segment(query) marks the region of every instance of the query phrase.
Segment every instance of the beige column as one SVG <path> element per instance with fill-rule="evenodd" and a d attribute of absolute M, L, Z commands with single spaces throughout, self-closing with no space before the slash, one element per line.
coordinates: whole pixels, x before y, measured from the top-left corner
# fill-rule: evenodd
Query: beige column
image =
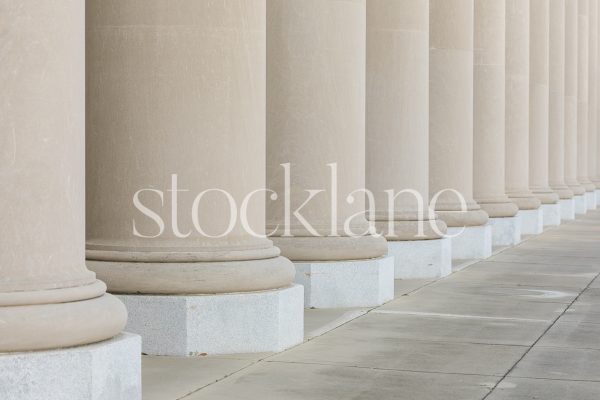
<path fill-rule="evenodd" d="M 564 172 L 565 168 L 565 0 L 550 0 L 549 62 L 549 137 L 549 158 L 548 162 L 549 174 L 549 182 L 551 189 L 559 195 L 560 199 L 570 199 L 574 196 L 572 190 L 566 185 Z"/>
<path fill-rule="evenodd" d="M 440 238 L 439 234 L 431 228 L 428 209 L 429 195 L 429 139 L 428 135 L 429 107 L 429 0 L 367 0 L 367 81 L 366 122 L 366 176 L 367 188 L 373 192 L 375 203 L 375 217 L 378 232 L 383 232 L 388 240 L 419 240 Z M 412 193 L 398 194 L 404 190 L 413 190 L 418 192 L 422 201 Z M 437 219 L 440 232 L 445 232 L 444 223 Z M 394 190 L 395 199 L 389 202 L 389 190 Z M 387 209 L 393 203 L 393 214 Z M 423 226 L 423 231 L 419 233 L 419 225 Z"/>
<path fill-rule="evenodd" d="M 579 0 L 578 5 L 578 52 L 577 56 L 578 64 L 577 74 L 578 78 L 578 93 L 577 97 L 578 101 L 577 124 L 577 178 L 580 184 L 584 186 L 587 192 L 595 190 L 595 187 L 588 177 L 588 142 L 589 120 L 589 0 Z"/>
<path fill-rule="evenodd" d="M 529 173 L 530 179 L 530 188 L 534 195 L 540 199 L 543 204 L 557 204 L 559 196 L 550 189 L 548 171 L 549 157 L 549 37 L 550 33 L 549 14 L 549 0 L 530 0 L 530 60 L 529 143 L 530 165 Z"/>
<path fill-rule="evenodd" d="M 267 228 L 274 232 L 272 238 L 284 255 L 295 261 L 337 261 L 375 258 L 387 253 L 386 239 L 366 234 L 369 228 L 365 214 L 365 152 L 366 4 L 364 0 L 335 1 L 331 0 L 269 0 L 267 10 L 267 31 L 268 39 L 267 62 L 267 187 L 281 195 L 267 203 Z M 289 184 L 289 196 L 281 196 L 286 190 Z"/>
<path fill-rule="evenodd" d="M 505 0 L 475 0 L 474 27 L 474 165 L 474 198 L 488 214 L 491 218 L 512 217 L 518 212 L 518 207 L 508 199 L 505 193 L 505 37 Z"/>
<path fill-rule="evenodd" d="M 105 0 L 87 2 L 87 251 L 88 265 L 106 281 L 110 291 L 126 293 L 203 294 L 256 291 L 287 287 L 295 276 L 293 266 L 264 236 L 264 192 L 250 193 L 265 187 L 265 1 L 254 1 L 242 4 L 234 0 L 170 2 L 166 0 L 136 1 Z"/>
<path fill-rule="evenodd" d="M 590 147 L 590 151 L 595 153 L 596 160 L 595 164 L 596 166 L 595 170 L 591 173 L 593 182 L 597 187 L 597 204 L 600 204 L 600 195 L 598 192 L 600 189 L 600 132 L 597 131 L 600 130 L 600 79 L 596 76 L 597 81 L 596 92 L 596 124 L 597 122 L 596 131 L 596 144 L 595 149 Z M 597 73 L 600 73 L 600 3 L 598 1 L 596 19 L 597 25 L 598 35 L 596 39 L 597 43 Z"/>
<path fill-rule="evenodd" d="M 578 54 L 578 0 L 565 0 L 566 9 L 565 10 L 565 182 L 577 196 L 585 194 L 585 188 L 579 182 L 577 178 L 578 154 Z"/>
<path fill-rule="evenodd" d="M 429 124 L 430 136 L 430 192 L 432 196 L 445 189 L 457 190 L 465 198 L 467 211 L 461 211 L 461 203 L 455 193 L 447 191 L 440 196 L 435 206 L 436 211 L 440 217 L 449 227 L 480 226 L 487 222 L 488 216 L 473 199 L 473 52 L 474 0 L 430 0 L 430 120 Z"/>
<path fill-rule="evenodd" d="M 542 202 L 529 190 L 529 52 L 530 2 L 521 0 L 506 0 L 506 80 L 505 84 L 506 100 L 506 190 L 510 199 L 519 206 L 519 210 L 537 210 Z"/>
<path fill-rule="evenodd" d="M 106 286 L 85 268 L 84 257 L 84 119 L 84 1 L 57 1 L 53 2 L 21 1 L 13 4 L 3 2 L 2 65 L 0 72 L 0 90 L 5 100 L 0 103 L 0 169 L 2 236 L 0 240 L 0 352 L 25 351 L 67 347 L 97 342 L 117 335 L 123 328 L 127 319 L 124 305 L 114 297 L 105 293 Z M 22 389 L 31 379 L 22 373 L 14 385 Z M 42 356 L 30 362 L 32 368 L 44 362 Z M 50 371 L 47 375 L 57 374 L 61 371 Z"/>
<path fill-rule="evenodd" d="M 589 86 L 589 109 L 588 150 L 588 176 L 595 185 L 596 189 L 600 188 L 596 179 L 597 161 L 598 133 L 598 71 L 598 0 L 589 0 Z"/>

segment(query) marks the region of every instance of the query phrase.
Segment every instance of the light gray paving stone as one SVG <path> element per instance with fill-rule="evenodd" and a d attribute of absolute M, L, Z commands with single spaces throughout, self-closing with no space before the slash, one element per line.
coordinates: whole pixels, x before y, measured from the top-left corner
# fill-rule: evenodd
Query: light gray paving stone
<path fill-rule="evenodd" d="M 600 350 L 548 347 L 534 346 L 509 375 L 515 377 L 544 378 L 549 379 L 600 381 Z"/>
<path fill-rule="evenodd" d="M 569 381 L 559 380 L 537 379 L 517 378 L 507 378 L 501 382 L 498 386 L 486 400 L 592 400 L 597 400 L 600 392 L 600 383 L 596 382 Z"/>
<path fill-rule="evenodd" d="M 541 346 L 562 347 L 567 347 L 587 349 L 595 349 L 600 350 L 600 324 L 576 322 L 568 322 L 559 320 L 541 339 L 537 345 Z"/>

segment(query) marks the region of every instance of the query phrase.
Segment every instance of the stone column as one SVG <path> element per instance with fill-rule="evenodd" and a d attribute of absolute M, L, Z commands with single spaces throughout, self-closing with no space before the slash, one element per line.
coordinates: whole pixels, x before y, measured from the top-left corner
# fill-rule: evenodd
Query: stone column
<path fill-rule="evenodd" d="M 3 19 L 0 82 L 0 90 L 5 100 L 0 103 L 0 180 L 1 237 L 0 242 L 0 399 L 26 399 L 69 396 L 65 393 L 78 393 L 80 398 L 98 398 L 101 392 L 111 392 L 115 399 L 140 399 L 139 337 L 121 333 L 127 318 L 125 307 L 117 298 L 105 293 L 106 287 L 84 264 L 84 192 L 85 188 L 84 141 L 84 72 L 84 2 L 67 1 L 43 2 L 24 0 L 19 2 L 2 2 Z M 103 356 L 105 363 L 95 363 L 91 358 Z M 122 383 L 120 389 L 111 379 Z M 51 353 L 43 350 L 60 349 Z"/>
<path fill-rule="evenodd" d="M 595 157 L 595 169 L 590 173 L 592 182 L 596 185 L 596 190 L 597 206 L 600 206 L 600 134 L 597 129 L 600 129 L 600 111 L 600 80 L 596 75 L 596 125 L 596 147 L 590 147 L 591 157 Z M 597 45 L 596 52 L 596 63 L 597 72 L 600 72 L 600 63 L 599 65 L 600 57 L 600 5 L 597 0 L 596 26 L 597 30 L 596 45 Z"/>
<path fill-rule="evenodd" d="M 474 6 L 473 0 L 430 0 L 430 119 L 429 123 L 430 137 L 430 193 L 433 197 L 440 193 L 434 209 L 449 227 L 449 233 L 453 235 L 464 229 L 463 233 L 453 239 L 453 258 L 467 259 L 488 257 L 491 253 L 491 227 L 487 225 L 488 215 L 473 199 L 473 58 Z M 467 204 L 462 204 L 458 196 L 448 188 L 460 193 Z"/>
<path fill-rule="evenodd" d="M 522 234 L 538 234 L 543 230 L 542 212 L 540 206 L 542 202 L 529 190 L 529 50 L 530 2 L 519 0 L 506 0 L 506 80 L 505 84 L 506 96 L 506 190 L 509 197 L 519 208 L 519 215 L 522 221 Z"/>
<path fill-rule="evenodd" d="M 549 20 L 549 0 L 530 0 L 530 83 L 529 118 L 530 190 L 542 201 L 543 225 L 560 225 L 560 208 L 558 204 L 559 196 L 549 188 L 548 166 L 549 162 L 549 46 Z"/>
<path fill-rule="evenodd" d="M 383 237 L 371 235 L 365 214 L 365 130 L 366 0 L 337 1 L 333 0 L 267 0 L 267 184 L 269 189 L 279 193 L 279 198 L 267 202 L 267 226 L 272 238 L 283 254 L 295 262 L 298 281 L 305 285 L 305 307 L 342 307 L 376 305 L 393 295 L 393 273 L 393 259 L 381 257 L 387 253 L 387 243 Z"/>
<path fill-rule="evenodd" d="M 87 257 L 89 267 L 107 282 L 109 291 L 120 293 L 130 312 L 129 330 L 142 334 L 145 354 L 176 355 L 277 351 L 302 341 L 302 287 L 292 284 L 294 267 L 264 235 L 266 35 L 265 1 L 258 0 L 242 4 L 235 0 L 171 2 L 167 0 L 95 0 L 87 2 Z"/>
<path fill-rule="evenodd" d="M 579 0 L 578 7 L 578 52 L 577 56 L 578 64 L 578 93 L 577 97 L 578 101 L 577 124 L 577 178 L 580 184 L 584 186 L 585 190 L 586 210 L 591 207 L 592 200 L 591 196 L 595 196 L 595 186 L 590 180 L 588 174 L 588 142 L 589 120 L 589 0 Z"/>
<path fill-rule="evenodd" d="M 587 205 L 589 209 L 596 209 L 598 200 L 596 194 L 596 192 L 600 187 L 596 180 L 598 136 L 598 71 L 598 0 L 589 0 L 589 83 L 588 87 L 589 93 L 589 112 L 588 119 L 589 123 L 588 130 L 588 176 L 594 185 L 594 194 L 588 196 L 589 202 Z"/>
<path fill-rule="evenodd" d="M 577 117 L 578 111 L 578 0 L 565 0 L 566 9 L 565 10 L 565 182 L 574 193 L 575 207 L 575 211 L 580 214 L 586 212 L 585 201 L 585 188 L 577 181 L 578 137 L 577 139 L 578 125 Z"/>
<path fill-rule="evenodd" d="M 520 232 L 519 219 L 515 217 L 519 208 L 507 198 L 505 191 L 505 24 L 505 0 L 475 0 L 474 9 L 474 125 L 474 198 L 489 215 L 493 230 L 493 244 L 497 246 L 505 246 L 517 244 L 520 240 Z"/>
<path fill-rule="evenodd" d="M 549 171 L 549 182 L 551 189 L 559 195 L 561 219 L 570 220 L 574 219 L 574 203 L 572 190 L 566 185 L 564 173 L 565 169 L 565 0 L 550 0 L 549 62 L 549 161 L 548 165 Z"/>
<path fill-rule="evenodd" d="M 429 218 L 429 153 L 428 123 L 429 119 L 429 0 L 390 1 L 386 0 L 367 0 L 367 7 L 366 168 L 367 188 L 373 192 L 375 203 L 375 217 L 377 230 L 384 233 L 388 241 L 388 252 L 394 256 L 396 279 L 439 277 L 451 273 L 450 238 L 441 239 L 441 234 L 445 232 L 445 225 L 441 220 Z M 438 224 L 437 233 L 431 224 Z M 393 190 L 392 199 L 389 190 Z M 388 210 L 393 204 L 393 211 Z M 410 190 L 418 192 L 403 192 Z"/>

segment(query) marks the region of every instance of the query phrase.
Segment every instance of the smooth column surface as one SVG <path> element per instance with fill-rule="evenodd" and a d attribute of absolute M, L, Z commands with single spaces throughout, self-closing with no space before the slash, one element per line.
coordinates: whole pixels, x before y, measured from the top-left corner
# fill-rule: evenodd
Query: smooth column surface
<path fill-rule="evenodd" d="M 475 0 L 474 61 L 474 193 L 475 199 L 491 218 L 512 217 L 518 213 L 518 206 L 511 202 L 505 193 L 505 33 L 505 0 Z"/>
<path fill-rule="evenodd" d="M 585 188 L 579 182 L 577 178 L 578 152 L 578 39 L 578 0 L 565 0 L 566 9 L 565 10 L 565 182 L 577 197 L 585 194 Z"/>
<path fill-rule="evenodd" d="M 530 0 L 530 83 L 529 120 L 530 188 L 534 195 L 539 198 L 542 204 L 556 204 L 559 200 L 558 195 L 551 190 L 548 183 L 549 141 L 549 30 L 549 0 Z"/>
<path fill-rule="evenodd" d="M 565 183 L 565 66 L 565 0 L 550 0 L 549 61 L 549 123 L 548 127 L 549 131 L 549 184 L 552 190 L 558 194 L 561 200 L 572 199 L 574 194 Z"/>
<path fill-rule="evenodd" d="M 387 244 L 384 238 L 371 235 L 365 215 L 365 194 L 365 151 L 366 4 L 364 0 L 337 1 L 329 0 L 269 0 L 267 10 L 267 187 L 280 194 L 279 198 L 267 202 L 267 228 L 274 232 L 272 238 L 284 255 L 295 261 L 333 261 L 367 259 L 383 256 L 387 253 Z M 285 186 L 289 184 L 289 199 L 284 199 Z M 317 193 L 308 202 L 310 190 Z M 294 214 L 296 210 L 306 223 Z M 288 173 L 281 164 L 288 164 Z M 286 184 L 286 173 L 290 180 Z"/>
<path fill-rule="evenodd" d="M 88 265 L 106 280 L 111 291 L 125 293 L 170 294 L 245 292 L 286 287 L 291 284 L 294 274 L 293 266 L 268 239 L 256 236 L 264 232 L 264 196 L 262 192 L 248 199 L 246 210 L 242 210 L 245 196 L 265 185 L 265 1 L 257 1 L 240 6 L 237 1 L 223 0 L 214 3 L 186 1 L 173 5 L 165 0 L 143 2 L 109 0 L 87 2 L 87 175 L 87 251 Z M 133 204 L 136 196 L 141 205 L 150 209 L 154 216 Z M 242 225 L 244 212 L 250 231 Z"/>
<path fill-rule="evenodd" d="M 430 0 L 430 119 L 429 123 L 430 137 L 429 161 L 430 165 L 430 195 L 434 196 L 443 190 L 435 205 L 435 210 L 448 227 L 480 226 L 487 223 L 488 216 L 473 199 L 473 47 L 474 5 L 473 0 Z M 456 194 L 445 189 L 457 190 L 466 202 L 466 211 L 461 210 L 462 205 Z"/>
<path fill-rule="evenodd" d="M 77 1 L 38 2 L 29 0 L 11 4 L 5 1 L 2 7 L 6 17 L 3 23 L 0 80 L 0 90 L 6 99 L 0 106 L 0 184 L 2 191 L 0 198 L 0 211 L 2 236 L 0 240 L 0 352 L 25 351 L 59 348 L 87 344 L 111 338 L 121 332 L 126 322 L 126 310 L 122 303 L 114 297 L 105 293 L 106 287 L 84 264 L 84 202 L 85 170 L 84 159 L 85 83 L 84 3 Z M 27 378 L 17 383 L 26 385 Z"/>
<path fill-rule="evenodd" d="M 578 86 L 577 131 L 577 179 L 585 188 L 586 192 L 594 191 L 595 187 L 588 177 L 588 142 L 589 120 L 589 0 L 579 0 L 578 5 L 578 51 L 577 58 L 578 62 L 577 77 Z"/>
<path fill-rule="evenodd" d="M 535 210 L 539 209 L 541 202 L 529 189 L 529 46 L 530 2 L 519 0 L 506 0 L 506 80 L 505 84 L 506 96 L 506 190 L 510 200 L 517 204 L 520 210 Z"/>
<path fill-rule="evenodd" d="M 600 188 L 600 186 L 596 184 L 597 156 L 598 126 L 598 69 L 598 0 L 589 0 L 589 6 L 589 82 L 588 87 L 589 95 L 588 136 L 588 176 L 594 185 L 594 190 Z M 592 208 L 596 208 L 594 203 Z"/>
<path fill-rule="evenodd" d="M 590 173 L 591 179 L 596 186 L 597 205 L 600 205 L 600 134 L 597 130 L 600 129 L 600 80 L 596 75 L 596 140 L 596 144 L 595 148 L 590 147 L 590 152 L 596 156 L 595 165 L 595 169 Z M 597 73 L 600 72 L 600 2 L 597 1 L 596 23 L 597 33 L 596 39 L 597 49 L 597 61 L 596 67 L 597 69 Z"/>
<path fill-rule="evenodd" d="M 395 278 L 439 276 L 450 272 L 450 256 L 444 258 L 444 240 L 441 235 L 446 232 L 445 224 L 440 220 L 429 216 L 429 140 L 428 136 L 429 106 L 429 4 L 428 0 L 391 1 L 387 0 L 368 0 L 367 5 L 367 81 L 366 122 L 366 174 L 367 188 L 373 192 L 375 201 L 375 218 L 377 231 L 383 233 L 388 241 L 388 251 L 395 256 Z"/>

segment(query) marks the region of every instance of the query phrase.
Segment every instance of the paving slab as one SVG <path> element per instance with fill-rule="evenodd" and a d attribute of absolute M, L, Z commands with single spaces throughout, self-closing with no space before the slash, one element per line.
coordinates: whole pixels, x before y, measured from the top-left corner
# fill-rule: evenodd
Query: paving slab
<path fill-rule="evenodd" d="M 600 324 L 591 323 L 573 322 L 564 321 L 559 320 L 556 324 L 554 324 L 538 343 L 537 346 L 556 347 L 565 347 L 587 349 L 593 349 L 600 350 Z"/>
<path fill-rule="evenodd" d="M 243 374 L 235 375 L 226 380 L 215 384 L 184 399 L 189 400 L 209 399 L 214 400 L 307 400 L 334 400 L 345 399 L 368 400 L 446 400 L 450 399 L 471 400 L 482 400 L 499 378 L 485 376 L 453 374 L 429 374 L 326 365 L 320 365 L 267 362 L 245 369 Z"/>
<path fill-rule="evenodd" d="M 499 385 L 486 400 L 592 400 L 598 400 L 600 391 L 600 383 L 596 382 L 574 381 L 539 379 L 515 378 L 508 378 Z"/>
<path fill-rule="evenodd" d="M 535 346 L 530 351 L 517 365 L 513 371 L 508 375 L 511 377 L 520 377 L 553 379 L 572 380 L 595 381 L 600 382 L 600 350 L 548 347 Z"/>

